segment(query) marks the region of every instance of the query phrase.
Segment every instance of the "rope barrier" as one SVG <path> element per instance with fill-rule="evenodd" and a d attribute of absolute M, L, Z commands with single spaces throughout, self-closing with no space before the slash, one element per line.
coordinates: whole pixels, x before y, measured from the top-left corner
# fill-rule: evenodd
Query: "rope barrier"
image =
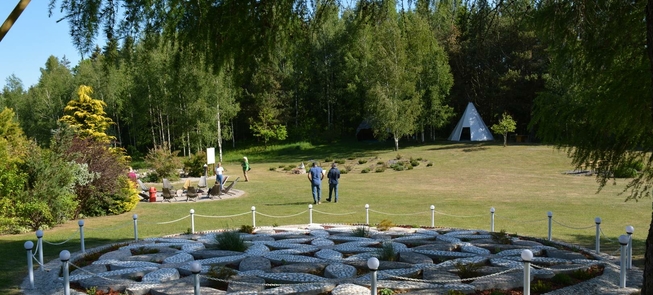
<path fill-rule="evenodd" d="M 487 215 L 474 215 L 470 216 L 454 215 L 448 214 L 441 212 L 437 211 L 433 211 L 436 213 L 442 215 L 451 217 L 464 218 L 469 218 L 482 217 Z"/>
<path fill-rule="evenodd" d="M 429 211 L 425 211 L 421 212 L 413 213 L 395 214 L 391 213 L 382 212 L 371 209 L 368 210 L 375 213 L 376 213 L 388 215 L 395 216 L 404 216 L 419 215 L 427 213 L 431 213 Z"/>
<path fill-rule="evenodd" d="M 312 211 L 320 213 L 327 215 L 331 215 L 338 216 L 347 215 L 356 214 L 357 212 L 340 213 L 333 213 L 325 212 L 313 209 L 315 210 Z"/>
<path fill-rule="evenodd" d="M 187 215 L 187 216 L 180 218 L 176 220 L 165 222 L 157 222 L 156 224 L 160 225 L 164 224 L 168 224 L 172 223 L 177 222 L 190 217 L 190 215 Z"/>
<path fill-rule="evenodd" d="M 285 218 L 297 216 L 303 214 L 307 212 L 309 210 L 306 210 L 299 213 L 291 215 L 283 216 L 279 216 L 269 215 L 256 211 L 256 215 L 257 214 L 267 217 L 274 218 Z"/>
<path fill-rule="evenodd" d="M 90 228 L 84 227 L 85 230 L 94 231 L 98 230 L 107 231 L 112 231 L 125 228 L 133 225 L 133 222 L 128 222 L 124 225 L 120 226 L 115 226 L 104 228 Z"/>
<path fill-rule="evenodd" d="M 200 277 L 210 280 L 220 282 L 232 284 L 252 285 L 270 287 L 292 286 L 313 285 L 320 284 L 324 284 L 328 282 L 316 282 L 302 283 L 284 284 L 260 283 L 256 283 L 240 281 L 234 281 L 216 278 L 203 275 L 200 275 Z"/>
<path fill-rule="evenodd" d="M 47 241 L 43 239 L 43 242 L 48 244 L 51 245 L 61 245 L 71 240 L 73 236 L 79 232 L 79 229 L 78 229 L 69 236 L 67 238 L 65 241 L 58 243 L 52 243 Z"/>
<path fill-rule="evenodd" d="M 496 219 L 507 220 L 516 223 L 521 223 L 519 224 L 526 223 L 532 223 L 545 221 L 548 219 L 539 219 L 527 221 L 521 221 L 509 218 L 505 218 L 501 216 L 496 215 L 496 213 L 495 212 L 495 217 Z"/>
<path fill-rule="evenodd" d="M 617 243 L 617 242 L 607 237 L 604 233 L 602 228 L 600 228 L 600 231 L 603 237 L 607 240 L 612 243 Z"/>
<path fill-rule="evenodd" d="M 470 278 L 461 279 L 441 280 L 428 280 L 409 278 L 398 276 L 396 276 L 384 273 L 381 275 L 386 276 L 393 278 L 409 281 L 427 283 L 443 284 L 446 283 L 454 283 L 466 281 L 470 281 L 497 276 L 510 272 L 518 270 L 517 268 L 513 268 L 496 273 L 482 276 Z"/>
<path fill-rule="evenodd" d="M 597 264 L 589 264 L 577 267 L 565 269 L 553 269 L 545 267 L 546 266 L 537 265 L 533 263 L 531 263 L 531 267 L 538 269 L 548 270 L 550 271 L 559 272 L 563 272 L 585 269 Z M 599 264 L 598 262 L 596 263 Z"/>
<path fill-rule="evenodd" d="M 90 271 L 86 270 L 81 267 L 76 265 L 69 261 L 68 263 L 72 266 L 94 277 L 101 278 L 108 281 L 115 282 L 122 282 L 122 281 L 99 275 Z"/>
<path fill-rule="evenodd" d="M 595 225 L 591 225 L 587 227 L 572 227 L 561 223 L 554 219 L 552 219 L 555 223 L 564 227 L 566 227 L 572 229 L 581 230 L 593 228 L 595 227 Z"/>
<path fill-rule="evenodd" d="M 228 218 L 240 216 L 246 215 L 251 213 L 249 212 L 245 212 L 243 213 L 238 214 L 223 216 L 213 216 L 203 215 L 195 214 L 196 217 L 215 218 Z"/>

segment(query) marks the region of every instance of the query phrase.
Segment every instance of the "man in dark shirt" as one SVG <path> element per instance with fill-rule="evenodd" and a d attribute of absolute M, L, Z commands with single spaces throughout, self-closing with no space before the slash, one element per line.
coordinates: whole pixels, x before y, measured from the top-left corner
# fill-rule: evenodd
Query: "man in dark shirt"
<path fill-rule="evenodd" d="M 329 183 L 329 197 L 326 201 L 330 202 L 332 198 L 332 192 L 335 191 L 335 201 L 337 204 L 338 200 L 338 184 L 340 176 L 340 172 L 337 167 L 336 163 L 333 163 L 331 168 L 328 173 L 327 176 Z"/>
<path fill-rule="evenodd" d="M 309 181 L 311 182 L 313 199 L 314 199 L 314 204 L 320 204 L 321 194 L 321 180 L 325 177 L 322 169 L 319 165 L 318 167 L 316 162 L 313 162 L 312 167 L 309 171 L 308 176 Z"/>

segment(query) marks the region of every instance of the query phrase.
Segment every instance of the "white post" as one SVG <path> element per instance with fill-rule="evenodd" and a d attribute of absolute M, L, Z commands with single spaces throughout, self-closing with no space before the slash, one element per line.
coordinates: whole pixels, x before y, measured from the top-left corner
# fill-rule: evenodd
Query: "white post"
<path fill-rule="evenodd" d="M 494 232 L 495 230 L 495 214 L 494 216 L 495 212 L 495 208 L 493 207 L 490 208 L 491 218 L 491 232 Z"/>
<path fill-rule="evenodd" d="M 367 260 L 367 265 L 368 267 L 371 271 L 371 295 L 377 295 L 377 271 L 380 263 L 377 257 L 372 257 Z"/>
<path fill-rule="evenodd" d="M 523 294 L 526 295 L 530 295 L 530 262 L 533 258 L 533 254 L 531 250 L 526 249 L 522 251 L 521 256 L 521 257 L 524 263 L 524 273 L 523 290 Z"/>
<path fill-rule="evenodd" d="M 195 231 L 194 218 L 194 213 L 195 213 L 194 209 L 190 209 L 191 225 L 191 233 L 193 233 L 194 235 Z"/>
<path fill-rule="evenodd" d="M 550 211 L 547 212 L 548 220 L 548 241 L 551 241 L 552 239 L 552 219 L 553 213 Z"/>
<path fill-rule="evenodd" d="M 599 217 L 597 217 L 595 218 L 596 228 L 595 246 L 595 250 L 598 255 L 600 252 L 600 225 L 602 221 L 603 220 Z"/>
<path fill-rule="evenodd" d="M 196 295 L 200 295 L 200 283 L 199 274 L 201 271 L 202 267 L 200 263 L 198 262 L 192 262 L 190 266 L 194 279 L 194 294 Z"/>
<path fill-rule="evenodd" d="M 69 271 L 68 262 L 70 258 L 71 254 L 68 250 L 62 250 L 60 253 L 59 257 L 62 262 L 62 268 L 64 284 L 64 295 L 70 295 L 70 288 Z"/>
<path fill-rule="evenodd" d="M 431 212 L 431 227 L 434 227 L 435 221 L 434 223 L 434 218 L 435 214 L 434 216 L 435 206 L 433 205 L 430 206 Z"/>
<path fill-rule="evenodd" d="M 133 218 L 134 232 L 134 240 L 137 241 L 138 241 L 138 226 L 137 222 L 138 216 L 137 214 L 133 214 Z"/>
<path fill-rule="evenodd" d="M 630 225 L 626 227 L 626 232 L 629 238 L 627 252 L 628 250 L 627 257 L 627 269 L 631 269 L 632 267 L 632 235 L 634 231 L 634 227 L 631 225 Z"/>
<path fill-rule="evenodd" d="M 44 271 L 44 267 L 43 266 L 44 262 L 43 255 L 43 241 L 42 239 L 44 234 L 42 230 L 40 230 L 40 229 L 36 231 L 37 243 L 37 249 L 39 256 L 39 265 L 40 265 L 39 269 L 42 271 Z"/>
<path fill-rule="evenodd" d="M 365 204 L 366 214 L 366 223 L 369 227 L 370 222 L 369 224 L 369 204 Z"/>
<path fill-rule="evenodd" d="M 33 266 L 32 259 L 33 259 L 32 255 L 32 251 L 34 244 L 32 241 L 25 241 L 24 246 L 27 251 L 27 255 L 28 275 L 31 289 L 34 289 L 34 281 Z"/>
<path fill-rule="evenodd" d="M 84 220 L 83 219 L 78 221 L 78 224 L 80 228 L 80 232 L 81 248 L 82 253 L 85 253 L 85 247 L 84 232 L 83 228 L 84 224 Z"/>
<path fill-rule="evenodd" d="M 309 213 L 309 224 L 310 226 L 313 222 L 312 214 L 313 206 L 314 205 L 310 204 L 308 205 Z"/>
<path fill-rule="evenodd" d="M 620 279 L 619 284 L 620 288 L 625 288 L 626 286 L 627 258 L 627 249 L 629 238 L 627 235 L 621 235 L 619 238 L 619 242 L 621 246 L 620 248 L 621 252 L 620 263 Z"/>
<path fill-rule="evenodd" d="M 252 215 L 252 220 L 253 228 L 257 227 L 256 226 L 256 222 L 255 218 L 256 210 L 255 206 L 253 206 L 251 207 Z"/>

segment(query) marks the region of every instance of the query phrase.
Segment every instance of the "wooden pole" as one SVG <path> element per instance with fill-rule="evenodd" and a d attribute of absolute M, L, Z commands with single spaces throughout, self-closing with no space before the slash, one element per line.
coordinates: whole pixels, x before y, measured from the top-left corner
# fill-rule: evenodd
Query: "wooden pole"
<path fill-rule="evenodd" d="M 20 0 L 14 9 L 0 27 L 0 43 L 2 40 L 13 25 L 31 1 L 32 0 Z"/>

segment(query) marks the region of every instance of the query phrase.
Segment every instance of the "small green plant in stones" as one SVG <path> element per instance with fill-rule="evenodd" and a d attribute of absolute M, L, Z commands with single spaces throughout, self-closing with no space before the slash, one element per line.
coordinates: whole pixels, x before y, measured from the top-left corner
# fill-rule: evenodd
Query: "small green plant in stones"
<path fill-rule="evenodd" d="M 511 244 L 511 239 L 504 229 L 503 229 L 499 232 L 494 232 L 490 233 L 492 240 L 500 244 Z"/>
<path fill-rule="evenodd" d="M 187 228 L 186 232 L 184 233 L 190 235 L 190 234 L 194 234 L 193 233 L 191 228 Z"/>
<path fill-rule="evenodd" d="M 378 294 L 381 295 L 393 295 L 394 293 L 395 292 L 390 289 L 386 288 L 385 288 L 381 290 L 380 289 Z"/>
<path fill-rule="evenodd" d="M 358 227 L 352 230 L 352 235 L 358 237 L 370 237 L 370 233 L 368 228 L 366 227 Z"/>
<path fill-rule="evenodd" d="M 89 294 L 93 295 L 97 294 L 97 287 L 91 287 L 87 289 L 86 288 L 86 293 Z"/>
<path fill-rule="evenodd" d="M 370 171 L 370 169 L 368 168 L 363 168 L 365 169 L 361 170 L 361 173 L 369 173 Z"/>
<path fill-rule="evenodd" d="M 538 294 L 545 293 L 551 291 L 552 289 L 551 283 L 549 282 L 544 281 L 540 280 L 535 280 L 531 286 L 531 291 Z"/>
<path fill-rule="evenodd" d="M 463 264 L 465 263 L 456 263 L 455 266 L 457 273 L 460 277 L 460 278 L 465 279 L 472 278 L 480 276 L 479 270 L 481 266 L 473 263 Z"/>
<path fill-rule="evenodd" d="M 251 225 L 241 225 L 239 232 L 243 233 L 252 234 L 254 231 L 254 227 Z"/>
<path fill-rule="evenodd" d="M 569 275 L 564 273 L 557 273 L 559 274 L 555 274 L 553 278 L 551 278 L 551 281 L 555 283 L 565 285 L 565 286 L 572 285 L 574 282 L 573 278 Z"/>
<path fill-rule="evenodd" d="M 247 250 L 248 246 L 237 231 L 228 231 L 220 234 L 216 235 L 217 248 L 221 250 L 226 250 L 244 252 Z"/>
<path fill-rule="evenodd" d="M 446 294 L 449 295 L 464 295 L 466 294 L 461 291 L 455 290 L 448 290 Z"/>
<path fill-rule="evenodd" d="M 367 160 L 365 159 L 359 159 L 358 162 L 359 164 L 363 164 L 367 163 Z"/>
<path fill-rule="evenodd" d="M 377 229 L 380 231 L 385 231 L 389 229 L 394 226 L 393 222 L 389 220 L 385 219 L 378 224 L 377 225 Z"/>
<path fill-rule="evenodd" d="M 390 261 L 396 261 L 398 257 L 397 256 L 396 252 L 392 243 L 390 242 L 384 242 L 381 247 L 378 251 L 378 258 L 379 260 Z"/>

